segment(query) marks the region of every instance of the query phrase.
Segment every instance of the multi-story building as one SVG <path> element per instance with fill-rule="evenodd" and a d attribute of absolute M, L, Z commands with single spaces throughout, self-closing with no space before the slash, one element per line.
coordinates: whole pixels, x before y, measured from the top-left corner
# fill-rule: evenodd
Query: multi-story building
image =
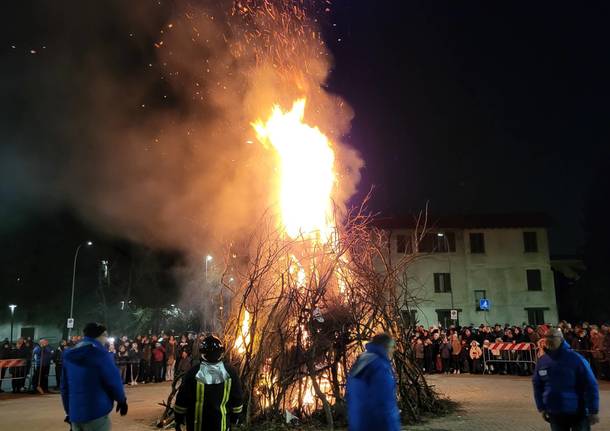
<path fill-rule="evenodd" d="M 421 221 L 416 225 L 414 217 L 377 219 L 376 225 L 390 232 L 391 253 L 396 256 L 413 253 L 414 258 L 406 270 L 406 282 L 401 286 L 416 305 L 409 310 L 411 320 L 427 326 L 439 324 L 448 325 L 453 323 L 478 325 L 482 323 L 495 324 L 523 324 L 556 323 L 558 319 L 553 274 L 551 268 L 547 233 L 548 217 L 538 214 L 515 214 L 511 215 L 496 215 L 448 217 L 428 217 L 425 232 Z M 486 299 L 490 309 L 485 310 L 485 300 L 481 305 L 481 299 Z"/>

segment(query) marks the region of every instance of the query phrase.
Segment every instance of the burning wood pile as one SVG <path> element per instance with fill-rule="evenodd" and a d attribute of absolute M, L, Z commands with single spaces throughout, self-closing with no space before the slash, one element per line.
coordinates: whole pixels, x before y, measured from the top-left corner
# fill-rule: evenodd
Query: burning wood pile
<path fill-rule="evenodd" d="M 300 100 L 287 112 L 276 106 L 267 122 L 257 121 L 253 125 L 262 144 L 276 151 L 279 163 L 279 207 L 258 221 L 245 241 L 229 245 L 226 254 L 221 308 L 227 346 L 232 347 L 228 358 L 239 367 L 248 398 L 246 413 L 247 419 L 268 419 L 279 416 L 303 418 L 322 412 L 330 429 L 335 420 L 344 418 L 345 385 L 347 372 L 367 341 L 377 332 L 389 332 L 397 341 L 396 366 L 402 410 L 415 419 L 422 411 L 434 408 L 436 399 L 413 360 L 409 341 L 410 323 L 404 320 L 413 305 L 407 296 L 405 270 L 412 256 L 392 260 L 387 233 L 374 228 L 362 207 L 342 215 L 333 203 L 333 189 L 336 185 L 332 144 L 318 129 L 303 123 L 304 100 Z"/>

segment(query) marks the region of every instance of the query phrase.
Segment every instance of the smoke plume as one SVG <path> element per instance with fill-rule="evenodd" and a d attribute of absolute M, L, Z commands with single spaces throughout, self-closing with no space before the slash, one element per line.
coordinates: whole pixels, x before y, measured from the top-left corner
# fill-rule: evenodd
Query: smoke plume
<path fill-rule="evenodd" d="M 16 14 L 30 13 L 33 24 L 30 29 L 11 27 L 11 40 L 1 53 L 5 65 L 2 87 L 5 112 L 11 112 L 4 129 L 0 175 L 3 217 L 28 207 L 69 205 L 83 218 L 103 231 L 154 247 L 178 249 L 201 258 L 215 244 L 230 237 L 257 220 L 261 213 L 274 205 L 274 156 L 256 141 L 250 122 L 268 115 L 274 102 L 289 108 L 295 98 L 307 96 L 306 122 L 316 125 L 333 140 L 339 166 L 339 181 L 334 199 L 342 206 L 355 191 L 362 162 L 355 152 L 340 142 L 350 126 L 352 111 L 341 98 L 323 90 L 332 62 L 317 23 L 324 18 L 326 3 L 303 6 L 301 1 L 207 1 L 194 6 L 184 6 L 182 2 L 69 2 L 40 5 L 33 11 L 12 11 Z"/>

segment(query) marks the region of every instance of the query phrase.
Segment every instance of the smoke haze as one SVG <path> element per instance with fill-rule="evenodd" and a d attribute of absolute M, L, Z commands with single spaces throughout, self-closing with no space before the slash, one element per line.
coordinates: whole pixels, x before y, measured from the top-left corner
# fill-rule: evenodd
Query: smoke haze
<path fill-rule="evenodd" d="M 349 129 L 352 111 L 339 97 L 326 93 L 323 87 L 332 63 L 316 24 L 324 9 L 291 12 L 290 2 L 243 1 L 234 8 L 233 2 L 202 2 L 196 7 L 170 2 L 109 2 L 44 2 L 31 12 L 32 29 L 9 27 L 9 45 L 2 48 L 3 76 L 1 83 L 3 110 L 10 113 L 3 121 L 0 155 L 0 216 L 6 229 L 31 208 L 71 206 L 85 220 L 103 231 L 154 247 L 178 249 L 196 258 L 249 225 L 275 203 L 274 155 L 256 141 L 250 122 L 268 115 L 274 102 L 289 107 L 295 98 L 308 97 L 305 121 L 318 127 L 334 141 L 340 181 L 334 198 L 341 207 L 355 192 L 362 162 L 357 154 L 339 141 Z M 281 16 L 274 20 L 265 4 Z"/>

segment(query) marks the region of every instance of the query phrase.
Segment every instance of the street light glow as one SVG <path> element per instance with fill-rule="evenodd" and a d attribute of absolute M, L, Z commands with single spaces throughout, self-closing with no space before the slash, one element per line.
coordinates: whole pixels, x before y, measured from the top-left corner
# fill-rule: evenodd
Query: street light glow
<path fill-rule="evenodd" d="M 444 237 L 444 233 L 440 232 L 436 234 L 438 235 L 436 236 L 440 237 Z"/>
<path fill-rule="evenodd" d="M 14 313 L 15 308 L 17 308 L 17 305 L 14 304 L 10 304 L 9 307 L 10 308 L 12 313 Z"/>
<path fill-rule="evenodd" d="M 206 257 L 206 261 L 208 262 L 212 260 L 214 258 L 210 255 L 207 255 Z"/>
<path fill-rule="evenodd" d="M 92 246 L 93 244 L 93 242 L 91 241 L 87 241 L 87 246 Z"/>

